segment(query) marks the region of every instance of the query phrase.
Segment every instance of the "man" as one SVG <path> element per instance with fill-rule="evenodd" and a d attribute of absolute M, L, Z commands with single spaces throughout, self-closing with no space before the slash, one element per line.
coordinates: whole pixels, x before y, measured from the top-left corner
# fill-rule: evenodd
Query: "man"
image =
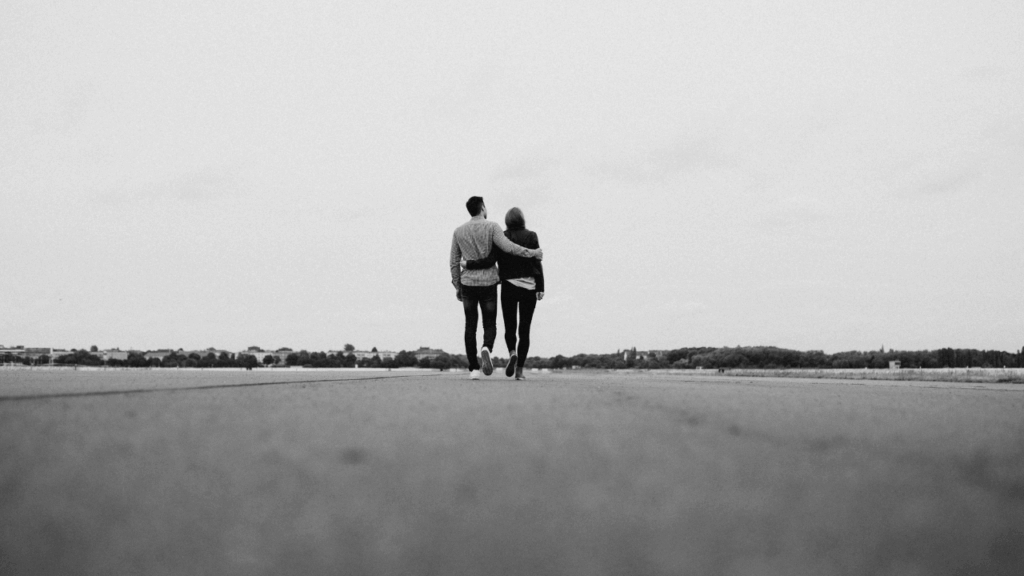
<path fill-rule="evenodd" d="M 456 296 L 463 304 L 465 316 L 465 344 L 471 379 L 480 379 L 481 369 L 484 375 L 490 375 L 493 371 L 491 352 L 496 335 L 498 270 L 493 264 L 487 268 L 472 270 L 463 270 L 460 264 L 461 260 L 478 260 L 487 257 L 495 244 L 502 251 L 526 258 L 542 259 L 543 250 L 525 248 L 508 240 L 498 224 L 487 220 L 487 210 L 482 197 L 474 196 L 465 203 L 471 219 L 454 230 L 450 256 L 450 266 L 452 282 L 456 289 Z M 476 340 L 478 305 L 483 317 L 484 344 L 480 351 L 480 360 L 477 359 Z"/>

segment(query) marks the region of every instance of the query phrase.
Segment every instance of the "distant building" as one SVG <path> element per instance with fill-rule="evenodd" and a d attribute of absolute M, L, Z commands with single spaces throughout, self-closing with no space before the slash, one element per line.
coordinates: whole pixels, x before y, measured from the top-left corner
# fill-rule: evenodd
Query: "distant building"
<path fill-rule="evenodd" d="M 889 369 L 892 370 L 896 370 L 901 368 L 901 361 L 899 360 L 891 360 L 893 361 L 889 361 Z"/>
<path fill-rule="evenodd" d="M 432 360 L 445 353 L 443 350 L 437 349 L 433 349 L 426 347 L 420 347 L 419 349 L 413 352 L 414 356 L 416 357 L 417 361 L 421 360 L 425 358 Z"/>
<path fill-rule="evenodd" d="M 209 354 L 213 354 L 215 357 L 219 358 L 221 354 L 227 354 L 229 358 L 234 356 L 234 353 L 230 352 L 230 351 L 218 349 L 210 347 L 206 349 L 202 350 L 189 351 L 186 356 L 193 354 L 193 353 L 198 355 L 202 358 L 206 358 Z"/>
<path fill-rule="evenodd" d="M 105 350 L 97 354 L 98 354 L 105 363 L 111 360 L 115 360 L 124 361 L 128 359 L 129 352 L 116 349 L 110 350 Z"/>
<path fill-rule="evenodd" d="M 653 358 L 660 358 L 668 352 L 664 350 L 659 350 L 635 351 L 630 348 L 622 350 L 622 357 L 623 361 L 629 361 L 631 354 L 635 354 L 635 358 L 637 361 L 650 359 Z"/>
<path fill-rule="evenodd" d="M 24 348 L 24 357 L 32 360 L 37 359 L 43 356 L 52 357 L 53 352 L 52 348 L 45 347 L 47 348 Z"/>
<path fill-rule="evenodd" d="M 392 351 L 354 351 L 350 353 L 355 356 L 357 360 L 367 360 L 371 359 L 375 356 L 379 356 L 381 360 L 388 359 L 393 359 L 397 353 Z M 349 353 L 342 353 L 346 355 Z"/>
<path fill-rule="evenodd" d="M 0 348 L 0 361 L 7 362 L 13 362 L 15 358 L 23 358 L 25 352 L 23 348 Z"/>

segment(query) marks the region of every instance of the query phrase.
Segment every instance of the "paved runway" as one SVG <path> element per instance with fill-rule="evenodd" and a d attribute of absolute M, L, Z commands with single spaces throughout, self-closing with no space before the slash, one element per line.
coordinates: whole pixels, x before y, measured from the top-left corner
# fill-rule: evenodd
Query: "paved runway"
<path fill-rule="evenodd" d="M 422 372 L 306 371 L 203 371 L 43 372 L 0 370 L 0 574 L 326 574 L 811 575 L 836 574 L 1019 575 L 1024 573 L 1024 385 L 970 386 L 735 378 L 685 374 L 537 373 L 518 383 L 496 376 L 474 383 L 461 375 Z"/>

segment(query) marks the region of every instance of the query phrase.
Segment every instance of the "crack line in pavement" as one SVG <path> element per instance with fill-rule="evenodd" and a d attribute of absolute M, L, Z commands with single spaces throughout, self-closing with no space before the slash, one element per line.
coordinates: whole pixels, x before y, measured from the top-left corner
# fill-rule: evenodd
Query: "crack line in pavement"
<path fill-rule="evenodd" d="M 442 375 L 440 374 L 418 374 L 414 375 L 384 376 L 353 378 L 262 382 L 233 384 L 223 384 L 169 388 L 113 390 L 28 395 L 0 396 L 0 402 L 60 398 L 98 396 L 163 392 L 187 391 L 232 388 L 238 388 L 279 385 L 296 384 L 344 382 L 383 380 L 393 380 L 416 377 Z"/>

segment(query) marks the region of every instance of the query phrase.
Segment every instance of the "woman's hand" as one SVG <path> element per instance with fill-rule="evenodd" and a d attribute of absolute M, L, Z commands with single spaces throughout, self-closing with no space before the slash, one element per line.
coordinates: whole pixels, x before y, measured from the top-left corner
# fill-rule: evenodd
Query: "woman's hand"
<path fill-rule="evenodd" d="M 544 296 L 544 292 L 537 292 L 536 296 L 538 301 L 542 300 Z"/>

